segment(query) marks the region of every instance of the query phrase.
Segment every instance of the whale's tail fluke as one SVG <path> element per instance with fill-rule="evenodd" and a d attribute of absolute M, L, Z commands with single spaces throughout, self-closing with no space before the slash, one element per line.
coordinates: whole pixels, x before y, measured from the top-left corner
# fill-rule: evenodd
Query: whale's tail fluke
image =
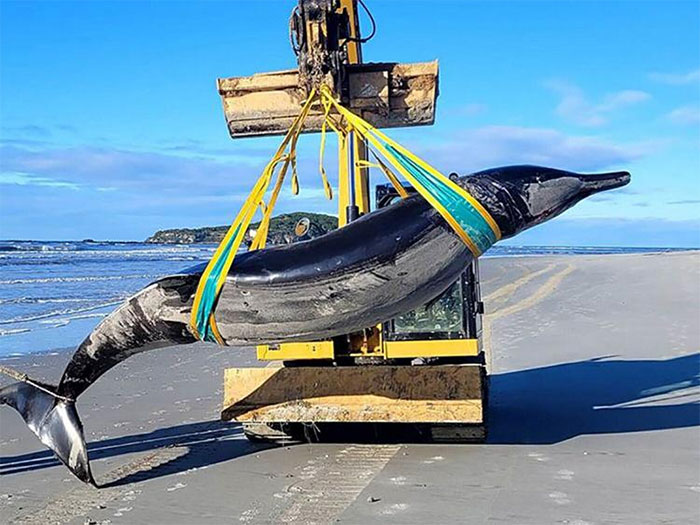
<path fill-rule="evenodd" d="M 199 273 L 184 273 L 163 278 L 153 283 L 130 298 L 122 306 L 106 317 L 80 345 L 65 368 L 58 387 L 33 380 L 22 373 L 0 364 L 0 374 L 9 376 L 18 382 L 0 389 L 0 405 L 6 404 L 17 410 L 31 430 L 81 481 L 95 485 L 90 467 L 82 424 L 76 410 L 75 400 L 102 375 L 123 360 L 140 352 L 177 344 L 186 344 L 196 341 L 187 328 L 188 309 L 199 279 Z"/>
<path fill-rule="evenodd" d="M 6 404 L 16 409 L 41 442 L 52 450 L 61 462 L 65 464 L 74 475 L 84 482 L 96 485 L 90 469 L 86 445 L 84 438 L 83 427 L 76 410 L 74 401 L 53 394 L 55 387 L 30 380 L 26 380 L 8 385 L 0 389 L 0 404 Z"/>

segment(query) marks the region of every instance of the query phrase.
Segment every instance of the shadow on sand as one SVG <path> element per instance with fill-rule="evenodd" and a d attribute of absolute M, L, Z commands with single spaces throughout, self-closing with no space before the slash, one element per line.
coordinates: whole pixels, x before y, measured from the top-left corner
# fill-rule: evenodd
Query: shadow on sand
<path fill-rule="evenodd" d="M 92 442 L 87 445 L 91 461 L 136 453 L 150 452 L 163 447 L 183 447 L 183 454 L 168 460 L 152 468 L 132 473 L 103 485 L 104 487 L 120 485 L 164 476 L 175 473 L 216 464 L 259 451 L 269 447 L 265 445 L 251 443 L 243 438 L 240 425 L 218 421 L 207 421 L 195 423 L 179 425 L 144 433 Z M 0 457 L 0 475 L 16 474 L 59 465 L 60 463 L 49 450 L 8 457 Z M 96 475 L 99 483 L 99 471 Z"/>
<path fill-rule="evenodd" d="M 585 434 L 634 432 L 700 426 L 700 406 L 697 401 L 700 381 L 700 353 L 666 360 L 644 360 L 634 361 L 603 358 L 493 375 L 490 380 L 489 444 L 552 444 Z M 208 421 L 160 429 L 152 432 L 93 442 L 88 445 L 90 458 L 94 460 L 150 451 L 166 446 L 186 447 L 184 454 L 151 469 L 130 474 L 105 485 L 111 486 L 146 480 L 223 462 L 265 449 L 266 445 L 254 444 L 242 438 L 240 425 L 215 421 Z M 0 474 L 6 475 L 46 468 L 60 464 L 48 450 L 10 457 L 0 458 Z"/>
<path fill-rule="evenodd" d="M 586 434 L 638 432 L 696 426 L 700 425 L 699 385 L 700 381 L 700 354 L 696 353 L 666 360 L 615 360 L 608 357 L 493 375 L 490 380 L 489 443 L 502 444 L 551 444 Z"/>

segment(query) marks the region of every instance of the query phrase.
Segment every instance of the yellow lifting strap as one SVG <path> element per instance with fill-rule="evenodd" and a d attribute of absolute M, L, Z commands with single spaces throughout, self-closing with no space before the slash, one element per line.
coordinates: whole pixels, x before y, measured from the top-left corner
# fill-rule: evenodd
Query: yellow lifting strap
<path fill-rule="evenodd" d="M 194 301 L 190 321 L 190 327 L 195 336 L 202 340 L 214 342 L 224 345 L 225 341 L 218 330 L 213 312 L 217 300 L 234 259 L 243 241 L 249 226 L 258 208 L 262 206 L 264 213 L 260 228 L 264 233 L 269 227 L 270 216 L 281 187 L 285 174 L 290 163 L 294 166 L 295 147 L 305 119 L 317 94 L 314 89 L 272 158 L 255 184 L 250 194 L 208 264 L 200 279 Z M 280 162 L 284 162 L 272 195 L 266 206 L 263 201 L 275 169 Z M 266 233 L 254 239 L 255 246 L 264 247 Z M 288 145 L 291 145 L 289 153 L 285 154 Z"/>
<path fill-rule="evenodd" d="M 377 156 L 372 150 L 372 154 L 376 161 L 376 163 L 362 160 L 356 160 L 356 167 L 372 167 L 381 169 L 381 170 L 390 182 L 401 198 L 408 198 L 409 193 L 396 176 Z"/>
<path fill-rule="evenodd" d="M 464 189 L 380 131 L 338 103 L 327 86 L 321 86 L 321 97 L 333 105 L 335 110 L 345 119 L 345 128 L 358 133 L 422 195 L 442 216 L 476 256 L 480 255 L 501 237 L 500 229 L 488 212 L 477 200 Z"/>
<path fill-rule="evenodd" d="M 296 166 L 296 145 L 313 102 L 320 102 L 325 113 L 321 131 L 321 149 L 319 157 L 319 169 L 327 198 L 332 198 L 332 190 L 327 178 L 324 166 L 324 151 L 328 126 L 344 141 L 350 132 L 356 132 L 365 139 L 376 163 L 355 159 L 356 167 L 377 167 L 383 172 L 402 198 L 408 197 L 408 192 L 389 165 L 402 175 L 443 217 L 476 257 L 502 236 L 498 226 L 482 205 L 464 189 L 362 119 L 339 104 L 328 87 L 324 85 L 319 90 L 312 91 L 273 157 L 267 165 L 231 226 L 215 252 L 200 279 L 193 306 L 190 322 L 191 331 L 200 339 L 226 345 L 218 329 L 213 311 L 235 257 L 244 239 L 249 226 L 259 207 L 264 215 L 249 249 L 253 250 L 264 248 L 269 230 L 271 216 L 290 164 L 292 169 L 292 192 L 298 193 L 298 182 Z M 264 198 L 276 169 L 282 164 L 267 204 Z"/>

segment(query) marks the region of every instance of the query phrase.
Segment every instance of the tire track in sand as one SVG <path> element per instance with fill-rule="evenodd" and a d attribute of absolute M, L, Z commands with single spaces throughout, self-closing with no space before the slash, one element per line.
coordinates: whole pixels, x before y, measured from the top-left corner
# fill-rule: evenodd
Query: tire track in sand
<path fill-rule="evenodd" d="M 491 345 L 492 339 L 491 335 L 493 323 L 498 320 L 532 307 L 539 303 L 555 291 L 566 277 L 575 270 L 575 266 L 570 263 L 546 280 L 535 292 L 515 303 L 496 310 L 483 316 L 482 333 L 482 339 L 487 361 L 488 371 L 493 373 L 493 351 Z M 485 302 L 503 298 L 509 298 L 521 287 L 529 281 L 552 270 L 556 265 L 552 264 L 540 270 L 528 274 L 490 294 L 485 298 Z"/>
<path fill-rule="evenodd" d="M 45 506 L 37 510 L 10 520 L 10 524 L 31 524 L 36 525 L 61 524 L 80 517 L 86 517 L 90 523 L 89 513 L 105 508 L 107 504 L 120 498 L 129 500 L 128 495 L 134 492 L 134 482 L 122 485 L 116 484 L 119 480 L 144 474 L 150 470 L 160 467 L 185 455 L 189 452 L 189 448 L 185 446 L 165 447 L 145 456 L 110 471 L 105 475 L 101 488 L 96 488 L 90 485 L 82 484 L 76 488 L 62 493 L 48 501 Z"/>
<path fill-rule="evenodd" d="M 518 289 L 533 279 L 539 276 L 549 272 L 555 268 L 557 264 L 553 263 L 541 269 L 531 273 L 527 273 L 522 277 L 514 281 L 499 288 L 484 298 L 484 302 L 494 302 L 503 298 L 507 299 Z"/>
<path fill-rule="evenodd" d="M 280 517 L 274 520 L 278 523 L 293 523 L 316 524 L 333 523 L 357 498 L 360 494 L 395 455 L 400 449 L 401 445 L 350 445 L 340 450 L 331 458 L 310 472 L 306 480 L 287 487 L 286 493 L 291 495 L 289 505 Z"/>

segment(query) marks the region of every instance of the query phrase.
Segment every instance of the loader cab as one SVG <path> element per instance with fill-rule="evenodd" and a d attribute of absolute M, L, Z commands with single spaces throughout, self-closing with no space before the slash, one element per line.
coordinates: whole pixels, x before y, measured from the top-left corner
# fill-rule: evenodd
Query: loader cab
<path fill-rule="evenodd" d="M 383 337 L 385 341 L 428 341 L 451 340 L 479 340 L 481 336 L 483 307 L 480 294 L 478 260 L 474 260 L 461 275 L 442 295 L 420 307 L 396 317 L 383 324 Z M 391 184 L 382 184 L 375 187 L 376 208 L 383 208 L 397 201 L 401 197 Z M 405 187 L 408 192 L 416 192 L 411 187 Z"/>

